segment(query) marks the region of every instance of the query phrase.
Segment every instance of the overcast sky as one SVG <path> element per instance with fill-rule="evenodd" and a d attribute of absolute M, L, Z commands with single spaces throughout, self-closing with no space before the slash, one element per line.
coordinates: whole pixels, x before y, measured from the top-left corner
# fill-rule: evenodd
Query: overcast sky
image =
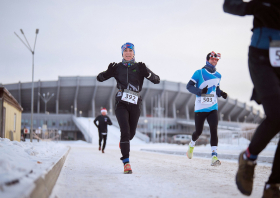
<path fill-rule="evenodd" d="M 22 29 L 33 47 L 36 27 L 40 29 L 37 40 L 35 55 L 35 70 L 34 81 L 58 80 L 58 76 L 95 76 L 100 72 L 105 70 L 110 62 L 121 62 L 121 45 L 126 42 L 131 42 L 135 45 L 136 61 L 143 61 L 163 80 L 188 83 L 193 73 L 204 66 L 206 54 L 212 51 L 221 53 L 222 58 L 217 65 L 217 70 L 222 74 L 221 89 L 228 93 L 231 98 L 240 100 L 261 110 L 261 106 L 249 101 L 253 87 L 248 70 L 248 47 L 250 43 L 252 23 L 252 16 L 238 17 L 224 13 L 222 8 L 223 0 L 140 0 L 108 0 L 104 1 L 90 0 L 50 0 L 46 1 L 28 0 L 21 1 L 15 0 L 1 0 L 0 5 L 0 83 L 6 84 L 20 82 L 30 82 L 32 78 L 32 55 L 15 35 L 14 32 L 21 36 L 20 29 Z"/>

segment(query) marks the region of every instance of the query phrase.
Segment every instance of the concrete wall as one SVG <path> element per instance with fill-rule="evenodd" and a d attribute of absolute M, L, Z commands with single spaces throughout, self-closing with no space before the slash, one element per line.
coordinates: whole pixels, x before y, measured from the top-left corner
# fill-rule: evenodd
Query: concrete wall
<path fill-rule="evenodd" d="M 20 111 L 16 108 L 5 101 L 3 102 L 3 106 L 6 110 L 5 121 L 5 138 L 12 140 L 20 141 L 21 133 L 21 111 Z M 13 133 L 13 137 L 11 136 L 10 131 L 14 132 Z"/>

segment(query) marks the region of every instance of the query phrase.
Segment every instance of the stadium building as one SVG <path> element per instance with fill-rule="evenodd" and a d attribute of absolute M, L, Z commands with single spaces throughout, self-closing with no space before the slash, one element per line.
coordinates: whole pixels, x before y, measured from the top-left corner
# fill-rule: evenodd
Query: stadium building
<path fill-rule="evenodd" d="M 44 125 L 49 129 L 62 130 L 62 139 L 86 139 L 87 131 L 79 125 L 77 117 L 94 117 L 100 114 L 100 109 L 103 107 L 107 108 L 108 114 L 117 126 L 114 106 L 115 94 L 117 90 L 115 79 L 112 78 L 106 81 L 101 83 L 97 81 L 95 76 L 89 77 L 60 77 L 55 81 L 40 81 L 34 82 L 34 116 L 33 120 L 34 128 L 38 128 Z M 147 135 L 154 140 L 156 139 L 164 141 L 176 134 L 191 134 L 194 130 L 194 106 L 195 96 L 186 89 L 186 84 L 168 81 L 162 81 L 158 86 L 145 79 L 141 95 L 143 100 L 141 116 L 139 120 L 137 136 L 148 141 Z M 219 120 L 218 131 L 242 131 L 255 128 L 265 116 L 251 106 L 228 97 L 226 100 L 218 98 L 219 110 L 218 109 Z M 17 83 L 3 85 L 13 96 L 23 108 L 21 127 L 30 127 L 31 119 L 31 94 L 32 82 L 24 83 L 19 82 Z M 209 134 L 209 129 L 206 121 L 203 134 Z"/>

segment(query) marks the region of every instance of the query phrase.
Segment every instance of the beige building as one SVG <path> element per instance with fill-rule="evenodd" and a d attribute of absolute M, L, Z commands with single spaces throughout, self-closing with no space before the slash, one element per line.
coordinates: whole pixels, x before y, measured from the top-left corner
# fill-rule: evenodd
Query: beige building
<path fill-rule="evenodd" d="M 23 109 L 19 103 L 17 101 L 6 88 L 0 86 L 0 137 L 3 138 L 7 138 L 11 140 L 13 140 L 20 141 L 21 133 L 21 118 Z"/>

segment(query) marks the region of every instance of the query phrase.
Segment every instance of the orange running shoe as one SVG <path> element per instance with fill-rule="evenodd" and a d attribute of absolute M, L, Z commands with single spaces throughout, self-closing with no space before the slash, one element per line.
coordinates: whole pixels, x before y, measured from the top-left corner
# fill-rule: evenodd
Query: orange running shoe
<path fill-rule="evenodd" d="M 128 163 L 127 162 L 124 166 L 124 174 L 132 174 L 132 172 L 131 165 Z"/>

